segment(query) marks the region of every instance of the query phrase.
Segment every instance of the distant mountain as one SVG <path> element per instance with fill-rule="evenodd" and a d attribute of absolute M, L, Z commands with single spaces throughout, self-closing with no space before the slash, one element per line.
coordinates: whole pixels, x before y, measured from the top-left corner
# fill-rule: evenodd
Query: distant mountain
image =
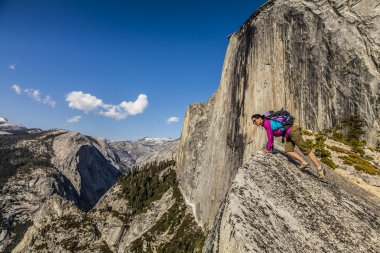
<path fill-rule="evenodd" d="M 32 128 L 30 129 L 23 126 L 10 123 L 8 119 L 3 117 L 0 117 L 0 135 L 15 134 L 16 134 L 37 133 L 43 131 L 40 129 L 36 128 Z"/>
<path fill-rule="evenodd" d="M 123 164 L 129 167 L 137 165 L 141 165 L 148 162 L 166 160 L 175 158 L 179 140 L 178 139 L 164 138 L 155 138 L 145 137 L 136 141 L 119 141 L 111 142 L 110 145 L 113 150 L 118 156 Z"/>
<path fill-rule="evenodd" d="M 61 130 L 51 130 L 29 134 L 25 130 L 23 135 L 20 130 L 15 134 L 0 135 L 0 252 L 10 252 L 21 239 L 36 213 L 47 199 L 53 195 L 58 195 L 85 211 L 92 208 L 109 188 L 113 186 L 117 180 L 123 173 L 123 168 L 119 163 L 118 157 L 111 151 L 105 140 L 82 135 L 78 133 Z M 2 123 L 10 126 L 14 126 L 3 119 Z"/>
<path fill-rule="evenodd" d="M 38 129 L 31 129 L 23 126 L 10 123 L 8 119 L 1 117 L 0 124 L 0 252 L 10 252 L 22 239 L 26 230 L 31 226 L 36 215 L 47 201 L 57 195 L 66 203 L 72 206 L 75 212 L 84 213 L 92 209 L 108 190 L 115 185 L 120 176 L 127 172 L 134 166 L 147 162 L 159 160 L 171 160 L 175 155 L 178 140 L 167 138 L 146 138 L 136 141 L 122 141 L 111 143 L 105 138 L 92 137 L 69 131 L 56 129 L 45 131 Z M 57 208 L 48 204 L 47 208 Z"/>
<path fill-rule="evenodd" d="M 64 199 L 58 196 L 53 196 L 47 201 L 36 215 L 33 221 L 33 225 L 29 228 L 22 241 L 16 247 L 13 252 L 192 252 L 197 253 L 201 252 L 205 235 L 195 221 L 191 208 L 186 203 L 180 191 L 176 177 L 174 161 L 165 161 L 158 163 L 151 163 L 123 176 L 104 196 L 90 212 L 84 213 Z"/>

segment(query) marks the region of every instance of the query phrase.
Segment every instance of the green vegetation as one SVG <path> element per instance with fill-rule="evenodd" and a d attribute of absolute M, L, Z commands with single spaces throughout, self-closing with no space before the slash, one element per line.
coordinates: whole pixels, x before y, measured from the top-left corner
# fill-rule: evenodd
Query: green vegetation
<path fill-rule="evenodd" d="M 29 227 L 33 224 L 30 220 L 27 221 L 23 223 L 18 223 L 13 226 L 12 231 L 12 235 L 13 233 L 15 237 L 13 239 L 12 243 L 11 243 L 5 248 L 3 252 L 11 252 L 19 243 L 23 238 L 25 234 Z"/>
<path fill-rule="evenodd" d="M 368 160 L 373 160 L 373 157 L 365 155 L 364 146 L 366 145 L 366 141 L 362 139 L 365 132 L 364 131 L 365 121 L 359 116 L 349 116 L 340 123 L 329 129 L 326 129 L 321 133 L 315 136 L 315 143 L 311 139 L 305 141 L 310 148 L 315 150 L 315 154 L 319 157 L 323 163 L 334 169 L 338 167 L 331 159 L 331 154 L 330 150 L 347 155 L 337 157 L 342 159 L 345 164 L 350 165 L 359 170 L 372 175 L 379 174 L 379 169 L 370 163 Z M 335 146 L 326 146 L 325 142 L 327 136 L 338 142 L 340 142 L 352 148 L 352 150 L 347 150 L 343 148 Z M 327 147 L 329 150 L 325 149 Z"/>
<path fill-rule="evenodd" d="M 131 216 L 145 211 L 153 201 L 158 200 L 171 188 L 173 189 L 173 197 L 175 201 L 173 205 L 157 222 L 154 226 L 131 244 L 130 248 L 131 252 L 201 252 L 205 240 L 205 236 L 194 220 L 190 213 L 186 212 L 187 207 L 179 189 L 175 171 L 168 167 L 175 165 L 175 161 L 164 161 L 159 163 L 155 162 L 146 165 L 141 168 L 136 168 L 130 173 L 122 178 L 120 182 L 122 185 L 122 197 L 126 198 L 133 209 Z M 164 234 L 169 241 L 160 245 L 155 244 L 157 237 Z"/>
<path fill-rule="evenodd" d="M 344 153 L 348 154 L 351 152 L 348 150 L 344 149 L 337 146 L 327 146 L 330 150 L 340 153 Z"/>
<path fill-rule="evenodd" d="M 326 129 L 326 134 L 335 141 L 343 143 L 351 147 L 353 151 L 361 155 L 366 155 L 363 149 L 367 142 L 362 138 L 365 133 L 363 129 L 365 125 L 364 119 L 360 116 L 356 115 L 352 115 L 347 117 L 347 118 L 343 119 L 341 123 L 336 125 L 330 129 Z"/>
<path fill-rule="evenodd" d="M 102 243 L 99 248 L 100 252 L 105 253 L 113 253 L 113 252 L 109 247 L 105 241 L 102 241 Z"/>
<path fill-rule="evenodd" d="M 202 250 L 205 238 L 204 234 L 202 232 L 192 217 L 188 213 L 184 218 L 183 222 L 181 223 L 171 241 L 167 243 L 162 245 L 158 248 L 158 252 L 174 252 L 172 253 L 179 252 L 202 252 Z"/>
<path fill-rule="evenodd" d="M 121 188 L 119 197 L 127 199 L 130 207 L 126 213 L 122 213 L 108 206 L 102 211 L 103 215 L 111 214 L 124 222 L 127 230 L 128 225 L 135 215 L 143 213 L 151 206 L 152 202 L 160 199 L 168 190 L 172 189 L 173 195 L 173 204 L 158 220 L 151 228 L 139 238 L 130 244 L 129 252 L 188 252 L 190 253 L 201 252 L 205 240 L 205 236 L 202 230 L 196 223 L 189 209 L 186 205 L 182 195 L 179 189 L 175 171 L 172 167 L 176 164 L 174 160 L 159 162 L 150 163 L 134 169 L 126 175 L 122 177 L 118 183 Z M 53 220 L 41 230 L 40 238 L 48 239 L 50 232 L 57 234 L 63 231 L 67 234 L 67 231 L 73 235 L 65 238 L 59 243 L 63 249 L 72 252 L 79 252 L 92 247 L 86 243 L 80 243 L 80 239 L 75 235 L 91 233 L 98 240 L 101 235 L 92 219 L 85 213 L 79 215 L 67 215 Z M 33 242 L 30 247 L 34 250 L 44 250 L 47 245 L 43 244 L 37 245 Z M 102 243 L 97 247 L 103 252 L 112 252 L 106 243 Z M 165 238 L 160 241 L 159 238 Z"/>
<path fill-rule="evenodd" d="M 42 243 L 38 245 L 34 245 L 34 247 L 32 243 L 31 247 L 32 245 L 34 250 L 35 249 L 37 252 L 44 250 L 44 249 L 48 249 L 48 246 L 46 242 L 44 243 Z"/>
<path fill-rule="evenodd" d="M 34 236 L 28 248 L 38 252 L 48 250 L 48 245 L 44 242 L 54 240 L 55 245 L 59 245 L 65 250 L 71 252 L 82 252 L 90 250 L 94 250 L 94 252 L 103 252 L 108 253 L 112 252 L 103 240 L 100 245 L 93 245 L 91 241 L 97 241 L 101 236 L 101 234 L 93 220 L 89 217 L 87 213 L 83 213 L 79 212 L 80 213 L 65 215 L 59 218 L 53 218 L 49 224 L 44 226 L 40 231 L 38 238 Z M 51 235 L 56 236 L 60 234 L 65 237 L 61 241 L 57 241 L 57 237 L 50 238 Z M 82 238 L 89 238 L 90 241 L 81 241 Z M 37 240 L 40 244 L 35 244 Z"/>
<path fill-rule="evenodd" d="M 0 135 L 0 187 L 3 187 L 10 177 L 14 176 L 17 172 L 23 171 L 27 172 L 30 168 L 38 166 L 39 167 L 52 167 L 51 161 L 51 154 L 53 153 L 51 143 L 46 142 L 39 139 L 40 134 L 29 134 L 27 135 L 20 135 L 16 136 L 10 135 Z M 23 141 L 28 141 L 28 144 L 24 147 L 22 144 Z"/>
<path fill-rule="evenodd" d="M 121 184 L 122 189 L 121 197 L 127 198 L 129 206 L 133 209 L 130 215 L 134 215 L 145 211 L 153 201 L 161 199 L 162 195 L 175 185 L 176 181 L 176 175 L 174 170 L 171 170 L 160 178 L 160 172 L 169 167 L 175 165 L 175 160 L 168 160 L 170 161 L 155 162 L 149 163 L 139 168 L 135 168 L 129 173 L 120 179 L 119 184 Z"/>
<path fill-rule="evenodd" d="M 380 173 L 379 169 L 370 163 L 370 162 L 356 154 L 352 152 L 348 151 L 347 154 L 349 155 L 341 156 L 337 157 L 341 159 L 342 159 L 344 164 L 351 165 L 349 166 L 354 166 L 355 169 L 362 171 L 368 174 L 375 175 L 380 175 Z"/>
<path fill-rule="evenodd" d="M 302 130 L 302 134 L 308 136 L 313 136 L 313 133 L 310 131 L 306 130 Z"/>
<path fill-rule="evenodd" d="M 314 149 L 314 143 L 312 139 L 306 139 L 305 141 L 307 145 L 310 149 Z"/>
<path fill-rule="evenodd" d="M 326 149 L 325 150 L 326 145 L 324 142 L 326 141 L 326 137 L 322 134 L 317 134 L 315 137 L 315 142 L 312 141 L 314 140 L 308 139 L 305 141 L 307 145 L 310 149 L 314 150 L 315 154 L 321 159 L 321 163 L 322 162 L 328 166 L 333 169 L 335 169 L 338 167 L 331 159 L 331 152 Z"/>
<path fill-rule="evenodd" d="M 186 213 L 186 205 L 177 185 L 175 185 L 173 189 L 173 194 L 176 200 L 174 204 L 160 219 L 154 226 L 141 237 L 133 242 L 131 245 L 131 252 L 155 252 L 154 251 L 152 244 L 157 236 L 167 233 L 167 234 L 172 236 L 172 239 L 166 243 L 158 246 L 155 250 L 157 252 L 167 253 L 186 252 L 201 252 L 205 240 L 205 236 L 194 220 L 194 219 L 190 214 Z M 143 245 L 143 241 L 147 242 L 147 249 L 144 251 Z"/>
<path fill-rule="evenodd" d="M 370 156 L 364 156 L 364 158 L 357 154 L 351 151 L 335 146 L 328 146 L 328 148 L 334 151 L 345 154 L 347 155 L 338 156 L 338 158 L 342 159 L 344 164 L 346 164 L 352 166 L 356 169 L 372 175 L 380 174 L 380 173 L 379 169 L 375 166 L 371 164 L 372 163 L 367 160 L 373 160 L 374 158 Z"/>
<path fill-rule="evenodd" d="M 338 166 L 329 158 L 327 157 L 325 157 L 321 159 L 321 163 L 322 162 L 328 166 L 333 169 L 336 169 Z"/>
<path fill-rule="evenodd" d="M 316 135 L 314 147 L 315 150 L 315 154 L 321 158 L 324 158 L 331 157 L 331 152 L 325 149 L 326 146 L 324 142 L 326 141 L 326 137 L 324 135 L 320 134 Z"/>
<path fill-rule="evenodd" d="M 81 252 L 92 247 L 88 244 L 81 244 L 78 235 L 83 234 L 89 234 L 95 240 L 101 237 L 101 234 L 96 225 L 94 221 L 85 213 L 79 213 L 77 214 L 69 215 L 65 215 L 59 218 L 52 219 L 50 224 L 43 227 L 40 231 L 39 240 L 44 241 L 49 240 L 49 235 L 51 234 L 56 235 L 64 231 L 64 234 L 68 233 L 70 236 L 65 238 L 59 242 L 60 246 L 64 249 L 71 252 Z M 47 248 L 47 244 L 43 243 L 39 245 L 35 245 L 35 239 L 31 243 L 30 248 L 39 251 Z M 106 244 L 100 246 L 100 248 L 106 249 Z M 101 252 L 107 252 L 106 250 Z"/>
<path fill-rule="evenodd" d="M 71 252 L 75 252 L 75 250 L 78 250 L 78 245 L 79 243 L 78 238 L 72 237 L 69 238 L 63 239 L 60 243 L 60 244 L 64 250 L 65 249 Z"/>

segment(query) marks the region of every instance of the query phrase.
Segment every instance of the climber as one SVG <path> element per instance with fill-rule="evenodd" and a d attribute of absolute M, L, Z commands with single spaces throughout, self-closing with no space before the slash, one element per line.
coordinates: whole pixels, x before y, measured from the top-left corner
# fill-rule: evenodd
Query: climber
<path fill-rule="evenodd" d="M 278 127 L 278 122 L 270 119 L 264 115 L 256 114 L 251 116 L 253 124 L 257 126 L 261 126 L 265 128 L 267 132 L 268 141 L 265 148 L 265 152 L 267 153 L 271 152 L 273 148 L 274 136 L 278 137 L 282 136 L 286 139 L 285 148 L 285 153 L 292 158 L 299 162 L 298 166 L 301 170 L 305 169 L 310 166 L 303 158 L 294 151 L 295 145 L 300 149 L 303 154 L 308 156 L 315 165 L 320 179 L 324 178 L 326 173 L 325 168 L 321 164 L 315 155 L 307 145 L 301 135 L 301 131 L 300 127 L 293 125 L 286 129 L 285 131 L 284 127 Z"/>

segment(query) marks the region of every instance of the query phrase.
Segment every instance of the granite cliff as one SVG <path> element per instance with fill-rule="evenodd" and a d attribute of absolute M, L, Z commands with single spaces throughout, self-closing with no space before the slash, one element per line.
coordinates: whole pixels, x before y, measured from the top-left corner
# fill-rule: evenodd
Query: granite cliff
<path fill-rule="evenodd" d="M 263 113 L 268 110 L 285 108 L 296 116 L 296 121 L 305 128 L 316 131 L 331 127 L 348 115 L 358 114 L 364 117 L 366 128 L 366 137 L 369 145 L 376 145 L 380 119 L 380 3 L 375 0 L 357 0 L 353 1 L 339 0 L 273 0 L 268 2 L 255 12 L 240 29 L 229 37 L 230 42 L 226 54 L 219 88 L 207 103 L 190 105 L 186 114 L 177 157 L 180 186 L 188 203 L 192 205 L 196 219 L 206 229 L 211 228 L 218 210 L 239 169 L 264 143 L 264 133 L 253 127 L 249 117 L 254 113 Z"/>
<path fill-rule="evenodd" d="M 0 171 L 1 175 L 0 186 L 0 251 L 9 252 L 21 240 L 26 229 L 30 226 L 35 215 L 46 201 L 53 195 L 58 195 L 82 209 L 87 210 L 94 206 L 107 190 L 112 186 L 122 174 L 116 157 L 105 144 L 104 140 L 97 139 L 72 132 L 61 130 L 52 130 L 29 134 L 25 131 L 21 132 L 18 130 L 5 135 L 0 135 Z"/>
<path fill-rule="evenodd" d="M 79 133 L 62 130 L 39 131 L 10 123 L 6 118 L 0 118 L 0 175 L 0 252 L 24 252 L 28 251 L 37 252 L 45 251 L 50 252 L 70 251 L 71 249 L 100 252 L 111 249 L 116 252 L 122 251 L 151 230 L 160 219 L 164 219 L 167 212 L 182 212 L 187 225 L 186 230 L 202 231 L 190 222 L 192 215 L 191 209 L 186 206 L 176 185 L 175 172 L 170 173 L 172 181 L 159 189 L 158 184 L 149 188 L 149 194 L 153 194 L 156 201 L 147 214 L 138 215 L 129 220 L 131 209 L 127 199 L 122 197 L 123 185 L 115 183 L 125 173 L 130 173 L 131 168 L 139 164 L 172 158 L 179 141 L 169 139 L 147 138 L 136 141 L 128 141 L 112 143 L 105 139 L 83 135 Z M 159 167 L 156 171 L 150 171 L 150 175 L 142 185 L 149 184 L 152 177 L 156 183 L 167 178 L 167 174 L 173 169 Z M 177 224 L 168 223 L 171 227 L 172 234 L 167 236 L 163 235 L 161 242 L 152 239 L 146 240 L 154 247 L 166 247 L 175 234 L 173 228 L 181 225 L 181 218 Z M 78 236 L 83 237 L 80 241 L 75 240 Z M 128 185 L 136 182 L 127 181 Z M 56 226 L 64 226 L 63 230 Z M 59 240 L 58 246 L 54 240 Z M 161 173 L 158 171 L 167 169 Z"/>
<path fill-rule="evenodd" d="M 22 240 L 13 251 L 14 252 L 132 252 L 201 252 L 205 237 L 201 229 L 195 221 L 190 207 L 186 205 L 178 186 L 173 160 L 158 163 L 154 162 L 132 170 L 125 175 L 108 191 L 91 211 L 86 213 L 80 210 L 74 205 L 61 197 L 55 195 L 48 199 L 33 219 L 33 224 L 28 230 Z"/>
<path fill-rule="evenodd" d="M 380 246 L 380 199 L 351 183 L 338 174 L 329 170 L 326 181 L 320 181 L 313 169 L 301 171 L 280 151 L 275 154 L 265 154 L 260 150 L 259 153 L 248 160 L 246 164 L 240 168 L 218 211 L 215 221 L 205 245 L 203 252 L 379 252 Z"/>
<path fill-rule="evenodd" d="M 203 246 L 204 232 L 209 231 L 203 252 L 378 252 L 380 238 L 379 199 L 358 187 L 333 171 L 329 171 L 327 182 L 316 180 L 312 170 L 301 172 L 280 153 L 264 156 L 259 150 L 264 142 L 264 133 L 251 125 L 250 115 L 284 107 L 296 116 L 297 123 L 315 132 L 328 128 L 342 121 L 346 115 L 361 115 L 365 122 L 365 134 L 368 145 L 375 146 L 379 129 L 380 101 L 380 3 L 375 0 L 271 0 L 255 12 L 239 30 L 229 37 L 230 42 L 225 59 L 220 86 L 207 103 L 189 105 L 178 147 L 176 168 L 173 160 L 129 171 L 129 167 L 160 158 L 172 158 L 177 142 L 170 142 L 161 150 L 154 139 L 145 139 L 139 144 L 128 142 L 109 143 L 105 140 L 60 130 L 54 130 L 16 139 L 11 146 L 4 145 L 0 150 L 13 155 L 6 166 L 17 165 L 0 183 L 4 184 L 0 197 L 1 219 L 0 250 L 11 250 L 18 243 L 13 252 L 68 252 L 72 251 L 95 252 L 171 252 L 182 251 L 199 252 Z M 344 148 L 332 147 L 346 163 L 365 159 Z M 370 162 L 361 164 L 374 169 L 373 185 L 377 185 L 379 157 L 377 152 Z M 22 164 L 21 151 L 25 151 L 34 162 Z"/>

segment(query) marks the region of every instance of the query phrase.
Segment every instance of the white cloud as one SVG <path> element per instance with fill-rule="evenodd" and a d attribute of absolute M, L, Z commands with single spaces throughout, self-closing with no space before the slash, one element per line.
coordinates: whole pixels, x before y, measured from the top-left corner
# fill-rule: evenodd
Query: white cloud
<path fill-rule="evenodd" d="M 140 94 L 137 99 L 133 102 L 129 101 L 130 102 L 123 101 L 118 105 L 106 104 L 102 102 L 102 100 L 90 94 L 86 94 L 80 91 L 75 91 L 67 94 L 66 100 L 69 104 L 67 105 L 71 108 L 76 109 L 87 112 L 93 111 L 98 114 L 106 117 L 114 119 L 118 121 L 126 118 L 130 115 L 135 115 L 143 113 L 145 109 L 148 105 L 148 97 L 144 94 Z"/>
<path fill-rule="evenodd" d="M 104 108 L 108 111 L 100 111 L 99 113 L 100 115 L 114 119 L 118 121 L 127 118 L 128 114 L 128 113 L 122 110 L 121 110 L 119 106 L 111 105 L 104 105 Z"/>
<path fill-rule="evenodd" d="M 70 124 L 75 123 L 76 123 L 80 120 L 82 116 L 75 116 L 71 118 L 66 121 L 66 122 Z"/>
<path fill-rule="evenodd" d="M 146 95 L 144 94 L 140 94 L 135 102 L 127 102 L 123 101 L 119 106 L 131 115 L 136 115 L 141 113 L 144 111 L 148 104 L 148 100 Z"/>
<path fill-rule="evenodd" d="M 179 118 L 177 117 L 171 117 L 167 119 L 167 123 L 169 124 L 173 123 L 177 123 L 179 120 Z"/>
<path fill-rule="evenodd" d="M 45 97 L 43 101 L 43 103 L 53 108 L 55 108 L 56 104 L 56 100 L 55 102 L 52 97 L 49 95 L 45 96 Z"/>
<path fill-rule="evenodd" d="M 19 85 L 15 84 L 10 88 L 16 93 L 16 94 L 21 95 L 21 89 Z"/>
<path fill-rule="evenodd" d="M 72 91 L 74 92 L 70 92 L 66 97 L 66 101 L 70 104 L 67 105 L 71 108 L 87 112 L 95 110 L 97 108 L 103 104 L 102 100 L 95 97 L 90 94 L 87 94 L 80 91 Z"/>
<path fill-rule="evenodd" d="M 144 94 L 140 94 L 137 99 L 137 100 L 133 102 L 129 101 L 129 102 L 124 101 L 122 102 L 118 105 L 113 105 L 103 104 L 102 107 L 107 111 L 100 111 L 99 114 L 116 120 L 121 120 L 126 118 L 130 115 L 135 115 L 143 113 L 145 109 L 148 105 L 148 99 L 146 95 Z"/>
<path fill-rule="evenodd" d="M 8 67 L 8 69 L 15 70 L 16 70 L 16 64 L 9 64 Z"/>
<path fill-rule="evenodd" d="M 39 90 L 29 89 L 25 89 L 24 91 L 27 95 L 35 100 L 35 101 L 40 102 L 41 102 L 41 94 Z"/>
<path fill-rule="evenodd" d="M 31 89 L 33 88 L 28 88 L 24 90 L 24 92 L 25 94 L 33 99 L 37 102 L 41 102 L 53 108 L 55 108 L 56 104 L 56 102 L 50 95 L 46 95 L 42 101 L 41 97 L 41 93 L 39 90 Z M 21 95 L 22 95 L 22 91 L 21 87 L 17 84 L 14 84 L 11 88 L 16 94 Z"/>

